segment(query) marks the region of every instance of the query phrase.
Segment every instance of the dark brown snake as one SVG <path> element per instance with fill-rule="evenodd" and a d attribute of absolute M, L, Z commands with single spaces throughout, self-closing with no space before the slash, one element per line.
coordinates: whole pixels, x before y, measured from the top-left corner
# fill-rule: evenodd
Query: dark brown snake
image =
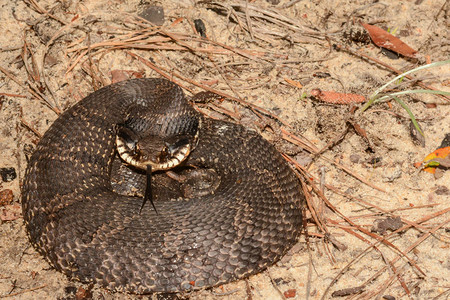
<path fill-rule="evenodd" d="M 239 125 L 203 117 L 189 105 L 180 87 L 164 79 L 134 79 L 110 85 L 91 94 L 62 114 L 43 136 L 29 162 L 23 186 L 23 214 L 31 242 L 53 267 L 72 278 L 85 282 L 95 282 L 111 290 L 137 293 L 164 292 L 175 292 L 219 285 L 257 273 L 278 261 L 296 241 L 301 229 L 301 204 L 304 198 L 295 174 L 276 149 L 258 134 Z M 197 144 L 181 167 L 175 168 L 172 173 L 188 174 L 193 170 L 212 170 L 219 182 L 208 192 L 187 197 L 174 179 L 169 178 L 165 171 L 156 172 L 153 184 L 153 197 L 157 212 L 148 204 L 140 211 L 142 198 L 120 194 L 113 190 L 111 173 L 113 162 L 117 161 L 116 140 L 118 124 L 125 124 L 138 136 L 173 141 L 182 136 L 194 142 L 193 135 L 198 134 Z M 158 187 L 159 181 L 175 186 L 171 188 Z"/>

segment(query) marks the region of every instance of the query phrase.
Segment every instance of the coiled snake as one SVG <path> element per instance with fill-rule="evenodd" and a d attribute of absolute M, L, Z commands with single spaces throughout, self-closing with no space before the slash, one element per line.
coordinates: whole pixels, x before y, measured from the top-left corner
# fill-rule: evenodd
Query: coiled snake
<path fill-rule="evenodd" d="M 300 190 L 298 179 L 277 150 L 258 134 L 239 125 L 203 117 L 188 104 L 180 87 L 164 79 L 134 79 L 110 85 L 96 91 L 63 113 L 51 126 L 40 141 L 29 162 L 23 186 L 23 215 L 31 242 L 53 267 L 72 278 L 87 282 L 95 282 L 111 290 L 138 293 L 183 291 L 218 285 L 259 272 L 279 260 L 296 241 L 301 228 L 301 204 L 304 198 Z M 142 197 L 124 195 L 115 177 L 116 169 L 126 169 L 125 174 L 141 172 L 132 166 L 120 166 L 116 148 L 116 139 L 121 134 L 129 152 L 138 160 L 146 155 L 138 152 L 140 140 L 158 151 L 150 160 L 169 161 L 173 152 L 189 145 L 187 158 L 171 171 L 157 171 L 152 176 L 152 197 L 156 210 L 150 205 L 142 206 Z M 204 178 L 196 184 L 197 172 L 213 174 L 209 184 Z M 124 176 L 120 181 L 126 181 L 128 177 Z M 119 162 L 119 168 L 113 166 Z"/>

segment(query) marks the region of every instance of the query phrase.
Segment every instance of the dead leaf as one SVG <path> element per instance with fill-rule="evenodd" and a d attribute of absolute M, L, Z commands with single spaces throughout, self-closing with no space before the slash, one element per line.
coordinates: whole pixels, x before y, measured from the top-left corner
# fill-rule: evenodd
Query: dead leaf
<path fill-rule="evenodd" d="M 111 81 L 112 83 L 116 83 L 122 81 L 133 78 L 142 78 L 144 73 L 130 70 L 126 70 L 116 69 L 115 70 L 111 70 Z"/>
<path fill-rule="evenodd" d="M 450 155 L 450 147 L 443 147 L 445 148 L 440 148 L 438 149 L 426 156 L 423 162 L 418 162 L 413 165 L 417 168 L 423 167 L 423 170 L 430 173 L 435 174 L 436 170 L 437 169 L 435 168 L 440 166 L 446 168 L 450 167 L 449 166 Z"/>
<path fill-rule="evenodd" d="M 362 103 L 366 101 L 366 99 L 364 96 L 356 94 L 345 93 L 341 93 L 332 91 L 322 91 L 319 89 L 314 89 L 310 92 L 311 96 L 312 96 L 318 100 L 329 103 L 336 104 L 347 104 Z"/>
<path fill-rule="evenodd" d="M 374 223 L 373 227 L 371 229 L 372 232 L 380 233 L 382 235 L 386 234 L 387 230 L 394 231 L 402 227 L 403 225 L 403 221 L 402 223 L 400 216 L 395 216 L 397 217 L 388 217 L 385 219 L 376 220 Z"/>
<path fill-rule="evenodd" d="M 129 75 L 126 71 L 122 70 L 112 70 L 111 73 L 111 82 L 114 83 L 115 83 L 129 79 Z"/>
<path fill-rule="evenodd" d="M 296 289 L 290 289 L 288 290 L 283 293 L 285 298 L 294 298 L 296 295 Z"/>
<path fill-rule="evenodd" d="M 360 24 L 367 30 L 372 40 L 377 46 L 388 49 L 395 52 L 407 57 L 416 58 L 417 51 L 413 49 L 405 43 L 398 38 L 389 33 L 382 29 L 376 26 L 367 24 L 365 23 Z"/>
<path fill-rule="evenodd" d="M 3 206 L 9 204 L 13 201 L 13 194 L 12 190 L 8 189 L 6 189 L 1 191 L 0 192 L 0 206 Z"/>

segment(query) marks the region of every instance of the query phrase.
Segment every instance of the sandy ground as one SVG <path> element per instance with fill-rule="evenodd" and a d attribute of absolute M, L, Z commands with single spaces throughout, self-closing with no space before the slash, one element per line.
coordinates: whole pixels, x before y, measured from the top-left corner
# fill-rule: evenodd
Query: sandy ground
<path fill-rule="evenodd" d="M 74 299 L 77 292 L 78 299 L 142 299 L 157 297 L 118 294 L 69 280 L 63 275 L 53 270 L 29 244 L 23 227 L 20 186 L 29 156 L 40 137 L 57 117 L 57 112 L 71 106 L 94 89 L 93 82 L 99 86 L 110 83 L 115 70 L 127 70 L 135 76 L 155 77 L 160 76 L 148 66 L 134 58 L 129 52 L 139 55 L 171 74 L 181 75 L 264 108 L 290 126 L 291 132 L 308 140 L 319 150 L 346 131 L 349 107 L 320 103 L 308 96 L 314 88 L 367 95 L 396 75 L 383 66 L 344 51 L 337 51 L 333 45 L 343 45 L 379 60 L 394 68 L 405 71 L 424 63 L 427 54 L 433 62 L 447 59 L 450 52 L 448 31 L 450 6 L 445 0 L 397 1 L 284 1 L 225 2 L 224 6 L 234 4 L 235 10 L 210 9 L 217 6 L 189 1 L 64 0 L 60 1 L 0 0 L 0 130 L 0 168 L 15 168 L 17 178 L 0 184 L 2 194 L 0 236 L 0 298 L 29 299 Z M 308 213 L 309 250 L 304 235 L 287 256 L 264 272 L 242 281 L 178 296 L 197 299 L 330 299 L 335 291 L 361 287 L 360 292 L 344 299 L 373 299 L 389 295 L 398 299 L 450 299 L 450 244 L 449 205 L 450 171 L 436 180 L 432 174 L 418 171 L 412 166 L 438 147 L 450 127 L 449 101 L 433 96 L 414 95 L 402 98 L 413 111 L 426 135 L 425 147 L 413 142 L 407 112 L 394 102 L 376 105 L 354 119 L 366 131 L 372 147 L 351 127 L 342 139 L 309 166 L 309 173 L 329 185 L 323 190 L 330 203 L 352 223 L 346 221 L 316 198 L 312 202 L 330 234 L 325 236 Z M 145 9 L 147 4 L 164 7 L 163 31 L 199 37 L 192 28 L 194 19 L 202 19 L 209 39 L 225 45 L 186 41 L 171 43 L 167 35 L 148 35 L 164 39 L 151 49 L 115 49 L 77 59 L 81 47 L 124 36 L 142 27 L 130 21 Z M 265 116 L 261 119 L 232 100 L 216 104 L 233 112 L 236 120 L 260 131 L 282 151 L 302 164 L 311 160 L 311 154 L 281 138 L 280 124 Z M 395 34 L 421 54 L 419 61 L 388 57 L 361 35 L 360 43 L 350 39 L 361 31 L 358 21 L 373 23 L 385 29 L 397 30 Z M 420 72 L 419 76 L 426 84 L 449 91 L 449 65 Z M 390 228 L 372 233 L 375 223 L 398 216 L 404 228 L 394 233 Z M 267 22 L 261 10 L 271 11 L 278 20 L 296 20 L 288 26 Z M 194 92 L 203 90 L 175 76 L 177 81 Z M 360 181 L 334 163 L 339 163 L 374 187 Z M 198 51 L 213 46 L 221 50 L 216 53 Z M 376 236 L 384 236 L 390 245 L 377 243 Z M 207 112 L 219 117 L 216 109 Z M 227 51 L 226 46 L 242 51 Z"/>

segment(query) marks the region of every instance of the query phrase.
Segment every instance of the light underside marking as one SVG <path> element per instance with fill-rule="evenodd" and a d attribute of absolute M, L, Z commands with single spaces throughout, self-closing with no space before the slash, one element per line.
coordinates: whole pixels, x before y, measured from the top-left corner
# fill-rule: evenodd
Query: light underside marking
<path fill-rule="evenodd" d="M 189 156 L 191 149 L 190 143 L 179 149 L 172 158 L 167 161 L 163 163 L 156 163 L 152 161 L 148 160 L 144 161 L 140 161 L 134 157 L 131 153 L 132 151 L 129 150 L 122 139 L 118 136 L 116 136 L 116 146 L 120 157 L 127 163 L 134 166 L 145 170 L 148 164 L 152 166 L 152 171 L 163 170 L 167 170 L 173 168 L 177 166 Z"/>

